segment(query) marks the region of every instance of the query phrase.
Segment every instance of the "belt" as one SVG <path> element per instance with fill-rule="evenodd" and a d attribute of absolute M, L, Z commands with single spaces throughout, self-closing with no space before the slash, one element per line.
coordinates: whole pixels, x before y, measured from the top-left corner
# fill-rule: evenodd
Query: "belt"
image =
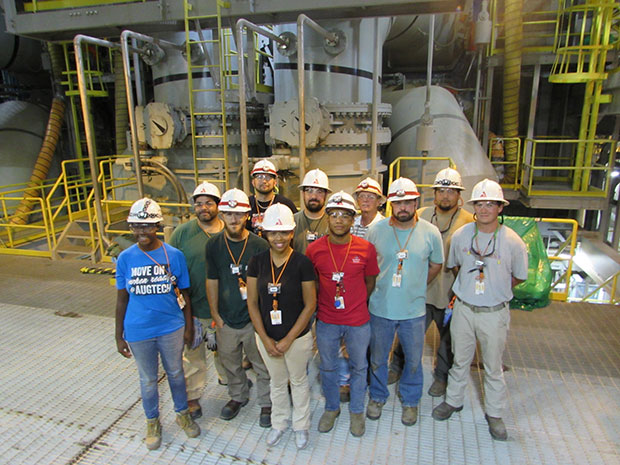
<path fill-rule="evenodd" d="M 467 307 L 471 310 L 476 313 L 489 313 L 499 311 L 505 308 L 507 302 L 502 303 L 494 306 L 477 306 L 471 305 L 459 298 L 457 299 L 460 303 Z"/>

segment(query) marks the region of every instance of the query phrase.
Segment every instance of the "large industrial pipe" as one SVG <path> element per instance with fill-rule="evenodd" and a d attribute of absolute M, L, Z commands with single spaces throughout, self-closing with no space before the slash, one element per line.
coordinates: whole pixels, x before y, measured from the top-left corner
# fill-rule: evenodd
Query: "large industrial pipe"
<path fill-rule="evenodd" d="M 126 130 L 128 126 L 128 113 L 126 89 L 125 84 L 122 54 L 118 51 L 113 51 L 114 69 L 115 124 L 115 141 L 116 153 L 121 154 L 127 148 L 126 135 Z"/>
<path fill-rule="evenodd" d="M 304 47 L 304 38 L 303 27 L 305 23 L 331 43 L 336 44 L 339 40 L 337 35 L 328 31 L 304 14 L 300 14 L 297 19 L 297 50 L 298 94 L 298 110 L 299 132 L 299 157 L 300 161 L 299 178 L 301 181 L 305 175 L 306 151 L 305 109 L 305 70 Z"/>
<path fill-rule="evenodd" d="M 235 29 L 235 34 L 238 52 L 237 57 L 239 82 L 238 86 L 240 121 L 240 130 L 242 159 L 243 191 L 250 192 L 249 171 L 249 157 L 248 148 L 247 125 L 246 92 L 246 83 L 243 38 L 243 29 L 247 28 L 273 40 L 278 44 L 285 46 L 289 45 L 288 41 L 242 18 L 237 21 Z"/>
<path fill-rule="evenodd" d="M 522 0 L 505 0 L 505 39 L 503 97 L 503 114 L 504 138 L 510 138 L 519 137 L 519 92 L 520 88 L 523 32 L 522 27 Z M 513 140 L 505 140 L 505 158 L 507 162 L 513 162 L 517 160 L 518 154 L 518 143 Z M 510 184 L 514 182 L 516 175 L 516 167 L 511 164 L 507 164 L 503 182 Z"/>
<path fill-rule="evenodd" d="M 60 134 L 64 117 L 65 105 L 64 100 L 56 96 L 53 100 L 45 135 L 43 143 L 36 162 L 27 188 L 24 192 L 24 198 L 22 199 L 10 221 L 13 224 L 26 224 L 34 203 L 30 198 L 37 197 L 42 197 L 40 186 L 41 182 L 46 179 L 55 151 Z"/>
<path fill-rule="evenodd" d="M 123 60 L 123 66 L 127 99 L 128 112 L 130 127 L 132 146 L 138 191 L 140 197 L 144 197 L 144 190 L 141 172 L 141 163 L 139 151 L 133 92 L 130 59 L 130 49 L 128 41 L 131 38 L 145 42 L 154 43 L 181 51 L 183 50 L 183 46 L 159 39 L 155 39 L 149 36 L 128 30 L 124 30 L 121 34 L 121 42 L 120 46 Z M 131 51 L 136 51 L 133 47 Z"/>

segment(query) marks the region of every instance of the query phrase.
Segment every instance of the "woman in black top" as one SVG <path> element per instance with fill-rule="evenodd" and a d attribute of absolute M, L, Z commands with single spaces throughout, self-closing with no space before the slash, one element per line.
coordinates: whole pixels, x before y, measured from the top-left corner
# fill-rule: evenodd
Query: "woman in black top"
<path fill-rule="evenodd" d="M 313 340 L 310 330 L 310 319 L 316 308 L 316 288 L 314 267 L 306 256 L 294 251 L 291 246 L 295 225 L 291 209 L 281 204 L 274 204 L 266 210 L 262 226 L 271 249 L 253 257 L 249 263 L 247 275 L 248 310 L 256 332 L 257 345 L 271 377 L 272 427 L 267 437 L 267 444 L 271 446 L 277 444 L 288 427 L 288 421 L 291 416 L 288 386 L 290 382 L 293 405 L 292 422 L 297 448 L 302 449 L 307 446 L 310 420 L 310 395 L 307 374 L 307 365 L 312 353 Z"/>

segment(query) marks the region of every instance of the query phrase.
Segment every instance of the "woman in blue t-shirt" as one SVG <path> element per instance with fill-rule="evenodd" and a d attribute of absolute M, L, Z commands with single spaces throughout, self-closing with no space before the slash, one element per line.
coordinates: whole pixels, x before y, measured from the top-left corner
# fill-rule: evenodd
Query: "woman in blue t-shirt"
<path fill-rule="evenodd" d="M 143 406 L 147 420 L 147 427 L 145 443 L 149 450 L 158 449 L 161 443 L 161 425 L 159 419 L 158 375 L 159 355 L 166 373 L 177 416 L 176 421 L 190 438 L 197 437 L 201 430 L 189 415 L 182 359 L 184 342 L 191 346 L 194 334 L 188 289 L 190 285 L 186 262 L 183 253 L 157 239 L 157 231 L 163 218 L 159 204 L 145 197 L 135 202 L 131 207 L 127 221 L 137 243 L 121 253 L 118 258 L 116 276 L 117 293 L 116 316 L 116 342 L 118 352 L 126 358 L 134 357 L 138 368 Z"/>
<path fill-rule="evenodd" d="M 310 417 L 310 396 L 307 375 L 307 365 L 312 353 L 313 338 L 310 329 L 310 320 L 316 308 L 316 278 L 313 265 L 306 256 L 294 251 L 291 246 L 295 224 L 291 210 L 283 204 L 274 204 L 265 211 L 262 227 L 270 249 L 253 257 L 249 262 L 247 276 L 248 310 L 256 332 L 257 346 L 271 377 L 270 385 L 272 408 L 272 427 L 265 441 L 271 447 L 278 443 L 286 430 L 291 416 L 288 388 L 290 384 L 293 407 L 292 422 L 297 448 L 302 449 L 308 445 Z"/>

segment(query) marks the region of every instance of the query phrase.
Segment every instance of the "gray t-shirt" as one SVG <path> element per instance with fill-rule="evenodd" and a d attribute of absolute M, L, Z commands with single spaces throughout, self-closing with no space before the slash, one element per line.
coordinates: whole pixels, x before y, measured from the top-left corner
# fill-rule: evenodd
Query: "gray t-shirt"
<path fill-rule="evenodd" d="M 475 240 L 473 235 L 477 232 L 476 223 L 471 223 L 462 227 L 453 234 L 451 242 L 449 256 L 446 264 L 446 268 L 460 267 L 459 272 L 452 288 L 457 297 L 468 304 L 476 306 L 494 306 L 511 300 L 513 296 L 512 289 L 512 277 L 522 280 L 526 280 L 528 276 L 528 256 L 525 244 L 515 231 L 503 225 L 499 227 L 496 236 L 492 233 L 483 233 L 478 231 Z M 476 293 L 476 279 L 479 275 L 476 259 L 484 262 L 484 293 Z M 474 251 L 487 256 L 483 258 L 476 255 Z"/>

